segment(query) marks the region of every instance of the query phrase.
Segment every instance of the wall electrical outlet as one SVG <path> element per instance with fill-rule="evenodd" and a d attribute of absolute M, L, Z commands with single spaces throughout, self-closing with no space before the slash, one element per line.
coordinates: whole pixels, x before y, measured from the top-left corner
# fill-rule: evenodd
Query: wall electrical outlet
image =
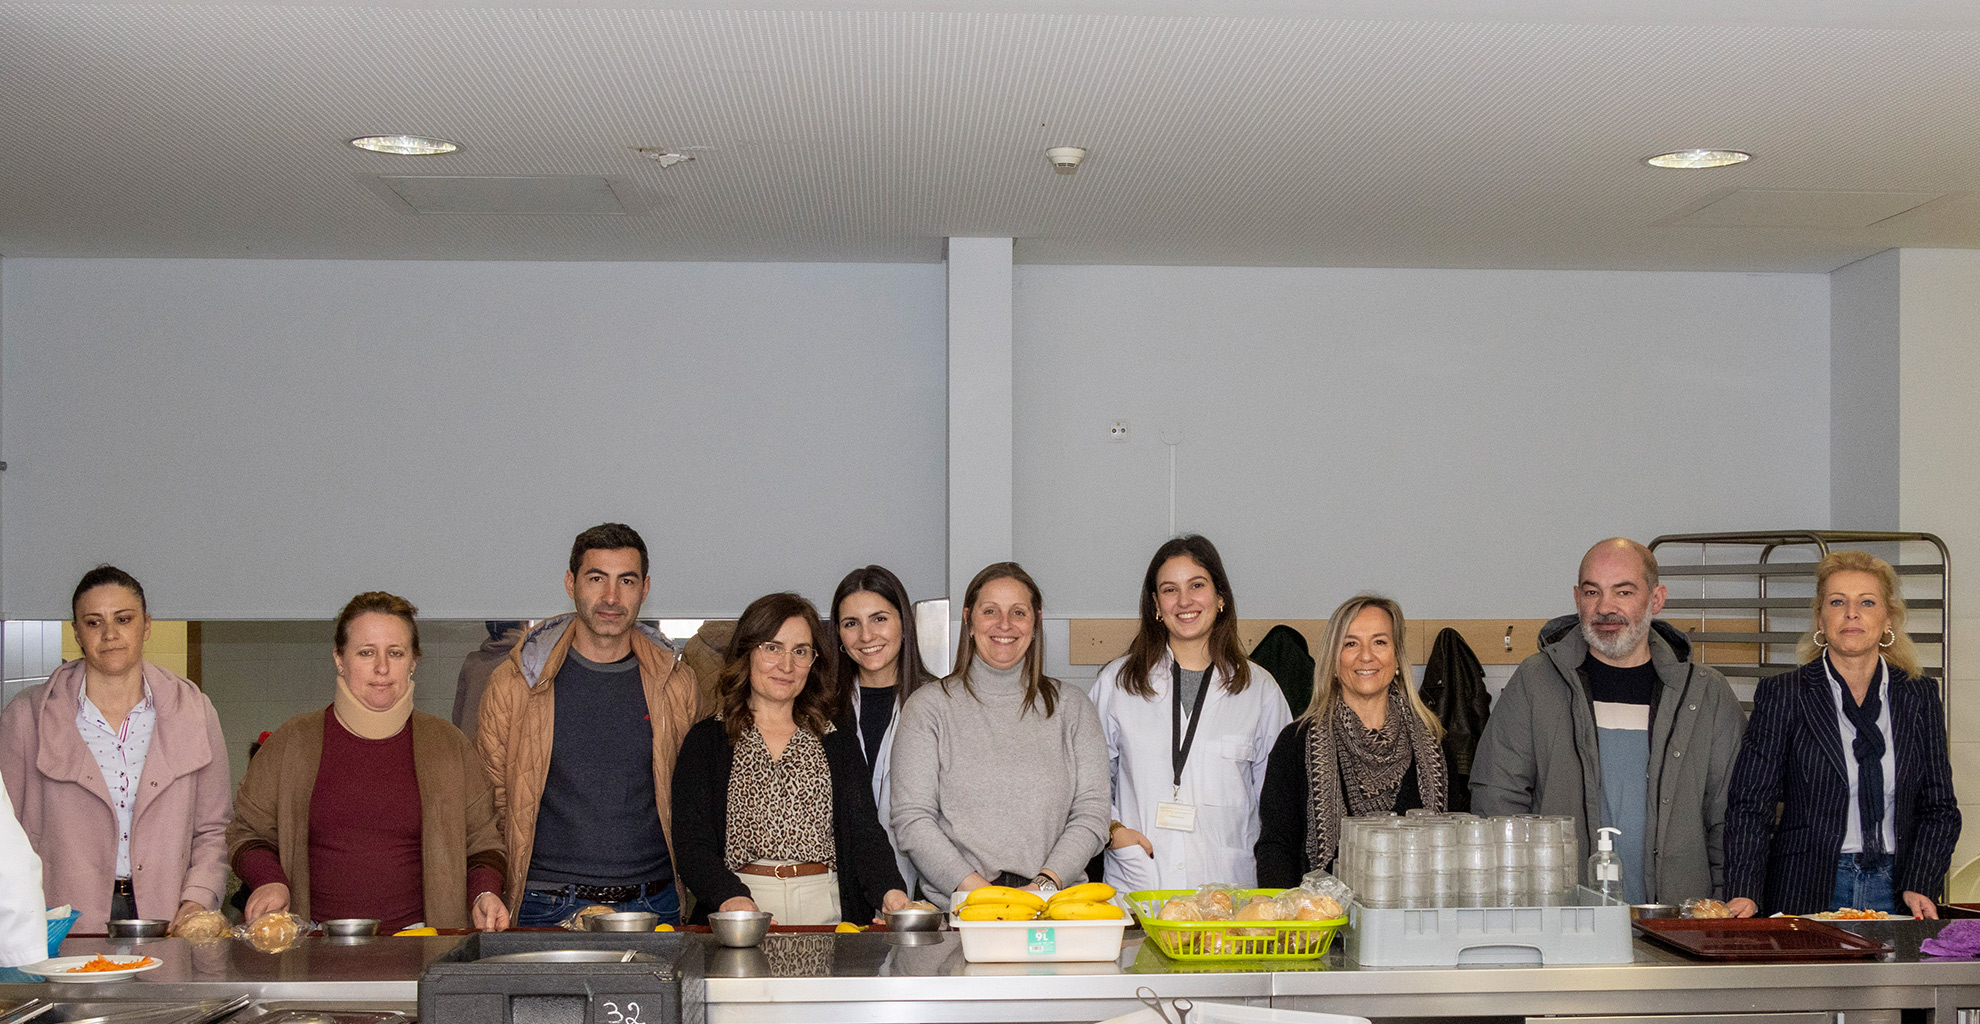
<path fill-rule="evenodd" d="M 1124 443 L 1129 440 L 1129 422 L 1124 419 L 1117 419 L 1109 422 L 1107 429 L 1107 436 L 1109 441 Z"/>

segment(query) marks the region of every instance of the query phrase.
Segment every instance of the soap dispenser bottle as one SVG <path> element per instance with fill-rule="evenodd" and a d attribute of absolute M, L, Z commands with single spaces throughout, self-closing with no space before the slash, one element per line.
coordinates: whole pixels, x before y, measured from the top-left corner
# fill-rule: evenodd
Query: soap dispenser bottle
<path fill-rule="evenodd" d="M 1608 900 L 1622 902 L 1624 898 L 1622 879 L 1622 862 L 1614 850 L 1613 837 L 1620 834 L 1620 830 L 1613 827 L 1602 827 L 1597 830 L 1598 834 L 1597 850 L 1588 860 L 1588 875 L 1591 887 Z"/>

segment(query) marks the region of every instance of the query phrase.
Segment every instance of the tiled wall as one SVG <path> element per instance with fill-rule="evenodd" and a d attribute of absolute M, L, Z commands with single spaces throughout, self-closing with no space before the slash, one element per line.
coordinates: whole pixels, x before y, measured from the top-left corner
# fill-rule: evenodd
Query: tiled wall
<path fill-rule="evenodd" d="M 62 662 L 63 621 L 12 620 L 0 625 L 0 637 L 4 645 L 4 683 L 0 683 L 0 705 L 10 701 L 24 689 L 43 681 Z"/>

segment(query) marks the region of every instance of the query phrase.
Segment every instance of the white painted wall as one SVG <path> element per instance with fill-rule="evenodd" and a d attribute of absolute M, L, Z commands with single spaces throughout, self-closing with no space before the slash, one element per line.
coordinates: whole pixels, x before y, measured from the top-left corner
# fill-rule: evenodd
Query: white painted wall
<path fill-rule="evenodd" d="M 1980 854 L 1980 726 L 1980 575 L 1973 568 L 1980 555 L 1980 453 L 1973 442 L 1980 437 L 1980 327 L 1980 250 L 1900 250 L 1900 384 L 1902 395 L 1899 463 L 1899 529 L 1937 533 L 1947 544 L 1954 568 L 1952 586 L 1950 695 L 1951 711 L 1951 758 L 1966 825 L 1954 858 L 1955 867 Z"/>
<path fill-rule="evenodd" d="M 732 615 L 761 592 L 792 587 L 823 601 L 848 567 L 877 561 L 895 568 L 915 595 L 943 587 L 945 422 L 943 273 L 939 265 L 377 262 L 9 259 L 1 262 L 0 457 L 10 463 L 0 501 L 1 612 L 8 618 L 65 618 L 73 580 L 94 563 L 115 561 L 146 582 L 159 616 L 174 618 L 328 619 L 352 593 L 377 587 L 402 592 L 432 618 L 532 617 L 569 607 L 560 583 L 573 534 L 602 520 L 624 520 L 642 531 L 657 558 L 649 615 Z"/>
<path fill-rule="evenodd" d="M 1245 616 L 1325 616 L 1340 600 L 1369 587 L 1392 594 L 1415 616 L 1538 617 L 1569 611 L 1574 565 L 1587 545 L 1605 536 L 1829 525 L 1829 280 L 1823 275 L 1235 268 L 1019 266 L 1016 281 L 1015 549 L 1041 581 L 1049 615 L 1131 615 L 1147 557 L 1169 532 L 1168 430 L 1182 432 L 1176 455 L 1177 530 L 1203 532 L 1221 546 Z M 1131 420 L 1130 442 L 1109 443 L 1103 425 L 1118 416 Z"/>

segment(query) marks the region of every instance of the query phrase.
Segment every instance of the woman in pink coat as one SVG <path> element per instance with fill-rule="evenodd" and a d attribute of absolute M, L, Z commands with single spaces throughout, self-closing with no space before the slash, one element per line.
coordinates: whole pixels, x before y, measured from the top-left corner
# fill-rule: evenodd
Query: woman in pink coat
<path fill-rule="evenodd" d="M 126 918 L 182 919 L 197 910 L 217 908 L 227 883 L 225 832 L 231 815 L 229 762 L 215 709 L 193 683 L 142 659 L 151 624 L 141 585 L 127 573 L 105 564 L 84 575 L 72 598 L 75 633 L 84 658 L 61 665 L 46 683 L 30 688 L 0 711 L 0 776 L 31 843 L 43 861 L 45 898 L 50 905 L 71 904 L 81 912 L 78 931 L 103 931 L 106 920 Z"/>

